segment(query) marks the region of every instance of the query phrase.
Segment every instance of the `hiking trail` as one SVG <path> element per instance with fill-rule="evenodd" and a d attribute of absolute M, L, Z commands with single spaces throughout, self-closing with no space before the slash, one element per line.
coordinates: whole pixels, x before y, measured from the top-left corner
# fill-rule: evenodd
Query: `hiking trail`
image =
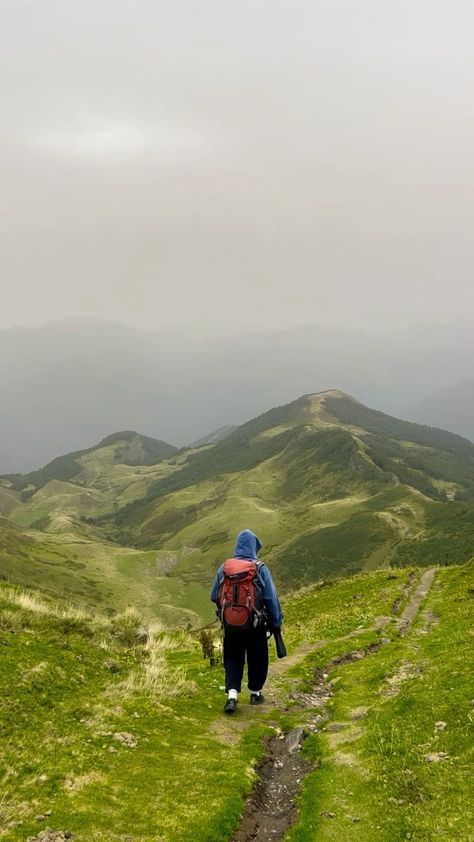
<path fill-rule="evenodd" d="M 297 819 L 295 799 L 299 792 L 303 779 L 316 768 L 300 751 L 305 738 L 310 732 L 325 731 L 335 762 L 357 767 L 358 759 L 350 750 L 350 743 L 362 733 L 361 722 L 369 707 L 361 706 L 348 712 L 348 721 L 331 723 L 328 705 L 337 679 L 331 680 L 328 675 L 334 667 L 350 663 L 370 655 L 375 655 L 390 638 L 382 636 L 378 641 L 346 651 L 329 659 L 324 667 L 315 670 L 313 684 L 309 692 L 290 693 L 290 698 L 296 703 L 292 710 L 301 711 L 298 725 L 286 734 L 275 728 L 275 735 L 267 739 L 265 757 L 256 770 L 257 778 L 251 794 L 246 799 L 239 826 L 232 836 L 230 842 L 251 842 L 257 838 L 260 842 L 283 839 L 287 830 Z M 435 568 L 428 568 L 412 589 L 416 574 L 410 577 L 405 587 L 405 595 L 412 591 L 401 614 L 395 622 L 395 632 L 400 638 L 406 634 L 416 618 L 434 580 Z M 275 677 L 301 661 L 313 651 L 323 648 L 327 641 L 318 641 L 310 645 L 305 643 L 284 661 L 274 662 L 270 677 Z M 382 630 L 391 618 L 376 618 L 373 626 L 356 631 L 360 635 L 369 630 Z M 246 716 L 237 726 L 238 738 L 251 721 Z M 226 737 L 238 722 L 223 722 Z M 330 641 L 336 643 L 355 637 L 355 631 Z M 268 693 L 268 698 L 278 705 L 278 692 Z M 335 815 L 331 812 L 324 812 L 320 815 L 331 820 Z M 347 820 L 358 821 L 358 817 L 346 816 Z"/>

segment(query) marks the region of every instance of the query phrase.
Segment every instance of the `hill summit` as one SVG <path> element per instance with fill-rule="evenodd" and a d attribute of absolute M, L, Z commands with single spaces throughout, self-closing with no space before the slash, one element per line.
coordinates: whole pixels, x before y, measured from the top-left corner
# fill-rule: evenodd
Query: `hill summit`
<path fill-rule="evenodd" d="M 474 528 L 470 526 L 474 491 L 474 445 L 456 434 L 397 419 L 369 408 L 337 389 L 306 395 L 286 405 L 272 409 L 241 426 L 214 445 L 186 453 L 174 470 L 151 484 L 145 498 L 131 503 L 116 514 L 110 534 L 115 539 L 143 547 L 158 546 L 169 549 L 188 548 L 187 570 L 201 558 L 223 558 L 230 548 L 232 536 L 244 523 L 263 535 L 266 553 L 281 584 L 293 582 L 296 573 L 303 583 L 318 576 L 400 562 L 416 551 L 427 562 L 440 553 L 450 560 L 465 560 L 471 551 Z"/>
<path fill-rule="evenodd" d="M 111 435 L 90 449 L 59 457 L 37 473 L 0 479 L 0 507 L 8 520 L 1 525 L 8 552 L 0 554 L 0 572 L 19 583 L 38 585 L 95 603 L 124 606 L 132 596 L 145 609 L 167 622 L 193 623 L 212 619 L 207 590 L 216 565 L 231 554 L 235 533 L 249 526 L 263 541 L 262 559 L 268 562 L 282 591 L 337 575 L 411 563 L 428 564 L 463 562 L 471 557 L 474 544 L 474 445 L 456 434 L 401 420 L 369 408 L 339 390 L 304 395 L 289 404 L 273 408 L 213 441 L 181 450 L 129 430 Z"/>
<path fill-rule="evenodd" d="M 83 469 L 82 458 L 109 449 L 108 459 L 116 464 L 133 465 L 154 465 L 177 452 L 177 448 L 163 441 L 131 431 L 122 431 L 106 436 L 97 444 L 89 448 L 73 452 L 57 457 L 40 469 L 24 474 L 15 474 L 3 476 L 4 480 L 9 480 L 15 489 L 20 490 L 26 488 L 38 490 L 51 480 L 71 480 L 77 477 Z"/>

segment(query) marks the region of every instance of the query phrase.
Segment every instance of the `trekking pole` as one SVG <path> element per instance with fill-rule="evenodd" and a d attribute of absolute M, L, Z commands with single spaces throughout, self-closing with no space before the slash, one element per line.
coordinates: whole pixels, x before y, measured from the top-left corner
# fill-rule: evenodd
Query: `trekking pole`
<path fill-rule="evenodd" d="M 273 635 L 275 643 L 277 657 L 280 659 L 286 657 L 287 653 L 286 647 L 282 636 L 280 627 L 276 628 L 268 624 L 268 629 L 270 636 Z"/>

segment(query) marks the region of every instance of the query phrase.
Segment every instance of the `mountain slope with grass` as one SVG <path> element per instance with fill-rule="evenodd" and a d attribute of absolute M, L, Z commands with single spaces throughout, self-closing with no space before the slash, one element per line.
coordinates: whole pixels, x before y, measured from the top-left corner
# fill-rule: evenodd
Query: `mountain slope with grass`
<path fill-rule="evenodd" d="M 448 560 L 462 561 L 469 557 L 473 547 L 474 445 L 451 433 L 405 422 L 367 408 L 345 394 L 335 391 L 306 396 L 286 406 L 275 408 L 242 426 L 215 445 L 189 453 L 179 467 L 151 485 L 144 500 L 137 500 L 119 511 L 109 526 L 109 537 L 139 546 L 190 547 L 185 566 L 210 571 L 209 560 L 215 562 L 228 553 L 233 535 L 244 522 L 264 537 L 264 558 L 269 558 L 280 585 L 290 585 L 296 572 L 303 583 L 328 575 L 411 561 L 407 556 L 423 545 L 423 563 L 436 562 L 437 540 L 449 542 Z"/>
<path fill-rule="evenodd" d="M 424 570 L 376 571 L 312 586 L 284 600 L 287 660 L 272 661 L 264 706 L 249 706 L 243 693 L 234 718 L 222 717 L 221 666 L 210 667 L 195 636 L 149 623 L 147 639 L 143 638 L 141 613 L 130 608 L 113 618 L 80 610 L 62 602 L 0 584 L 0 838 L 8 842 L 70 838 L 75 842 L 118 842 L 126 838 L 149 842 L 226 842 L 251 839 L 249 821 L 259 821 L 257 839 L 391 842 L 395 840 L 444 838 L 466 842 L 471 834 L 469 721 L 472 713 L 467 639 L 472 621 L 472 564 Z M 297 805 L 283 817 L 270 798 L 259 798 L 268 783 L 270 790 L 283 784 L 294 790 Z M 248 813 L 254 802 L 260 812 Z"/>
<path fill-rule="evenodd" d="M 368 408 L 341 392 L 330 391 L 303 397 L 287 405 L 273 409 L 213 442 L 178 451 L 133 433 L 121 433 L 105 438 L 98 446 L 59 458 L 41 471 L 21 478 L 5 477 L 0 480 L 0 506 L 13 534 L 43 548 L 42 552 L 12 553 L 4 543 L 0 572 L 16 583 L 40 585 L 48 592 L 78 596 L 88 604 L 116 610 L 134 599 L 166 622 L 179 620 L 184 625 L 212 620 L 207 591 L 217 564 L 231 553 L 234 535 L 245 525 L 261 536 L 264 546 L 262 558 L 268 561 L 281 590 L 338 575 L 383 567 L 413 564 L 460 563 L 470 557 L 474 543 L 474 445 L 460 436 L 400 420 Z"/>
<path fill-rule="evenodd" d="M 154 465 L 170 457 L 177 452 L 177 448 L 163 441 L 139 434 L 134 431 L 121 431 L 108 436 L 92 447 L 70 453 L 57 457 L 42 468 L 25 474 L 11 474 L 0 477 L 0 481 L 10 486 L 14 491 L 25 492 L 27 496 L 39 490 L 47 483 L 52 480 L 63 481 L 74 480 L 80 483 L 84 483 L 85 479 L 83 475 L 84 469 L 97 458 L 101 461 L 102 451 L 106 450 L 109 464 L 133 466 L 145 466 Z"/>

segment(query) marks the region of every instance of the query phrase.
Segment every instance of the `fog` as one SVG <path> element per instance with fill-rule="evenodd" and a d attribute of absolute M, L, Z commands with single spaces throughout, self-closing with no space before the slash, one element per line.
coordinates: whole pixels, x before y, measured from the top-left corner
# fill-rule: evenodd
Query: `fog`
<path fill-rule="evenodd" d="M 316 327 L 260 332 L 239 339 L 195 337 L 180 333 L 141 330 L 102 322 L 64 321 L 38 328 L 0 330 L 0 392 L 3 401 L 0 416 L 0 472 L 25 471 L 41 465 L 58 454 L 93 445 L 103 437 L 118 430 L 133 429 L 181 446 L 221 426 L 239 424 L 266 410 L 307 393 L 330 388 L 339 388 L 371 406 L 405 418 L 442 426 L 474 439 L 474 384 L 472 377 L 474 332 L 468 323 L 376 333 Z"/>
<path fill-rule="evenodd" d="M 430 0 L 296 2 L 158 2 L 86 0 L 2 0 L 0 36 L 1 299 L 0 327 L 31 326 L 66 317 L 98 318 L 161 331 L 178 330 L 203 336 L 239 334 L 316 324 L 323 327 L 386 331 L 410 325 L 445 323 L 470 316 L 474 304 L 472 223 L 474 199 L 473 3 Z"/>

